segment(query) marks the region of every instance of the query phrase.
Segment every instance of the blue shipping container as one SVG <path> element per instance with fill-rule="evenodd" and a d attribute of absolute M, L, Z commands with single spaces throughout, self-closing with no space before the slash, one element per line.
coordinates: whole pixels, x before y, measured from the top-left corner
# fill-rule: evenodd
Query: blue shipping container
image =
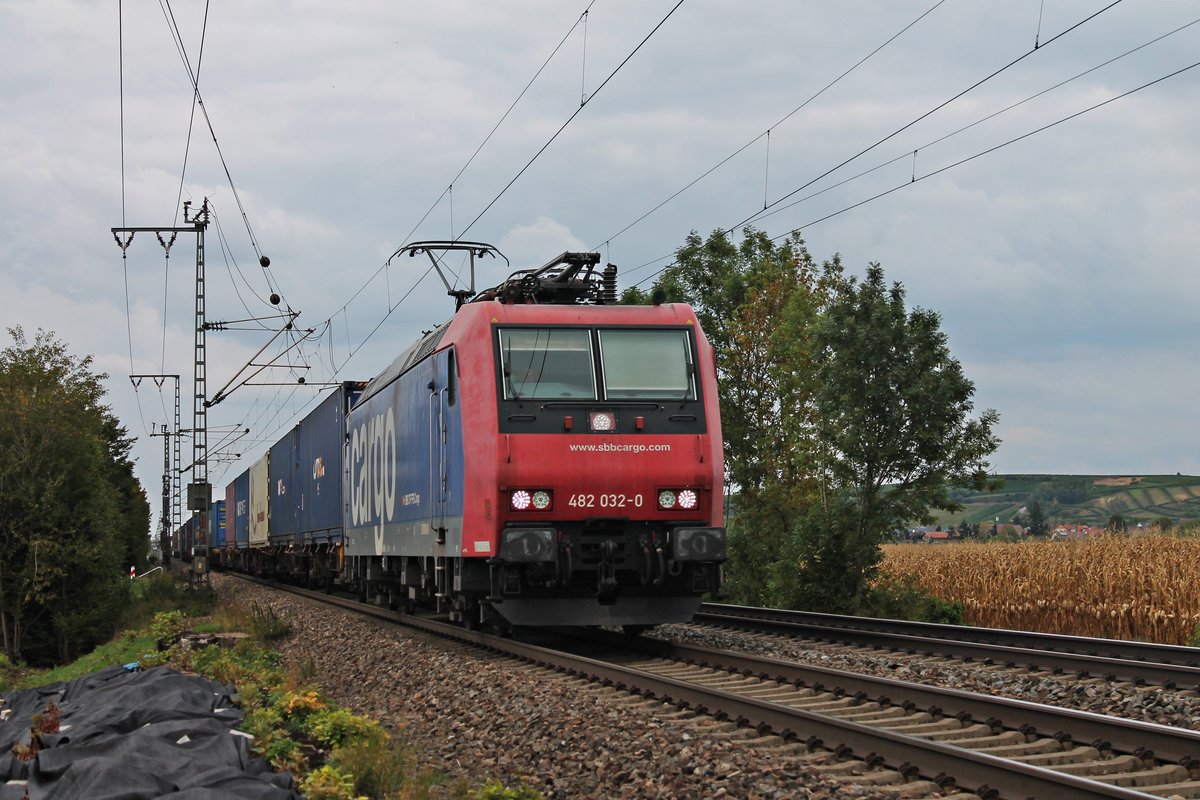
<path fill-rule="evenodd" d="M 219 500 L 212 503 L 209 516 L 209 541 L 211 546 L 216 547 L 224 547 L 226 543 L 225 504 L 225 500 Z"/>
<path fill-rule="evenodd" d="M 268 462 L 268 540 L 273 545 L 285 545 L 297 543 L 298 488 L 296 458 L 297 427 L 288 432 L 281 440 L 271 447 Z"/>
<path fill-rule="evenodd" d="M 235 546 L 239 548 L 247 548 L 249 544 L 250 516 L 249 507 L 250 503 L 249 492 L 249 469 L 236 478 L 233 484 L 234 490 L 234 515 L 233 526 Z"/>
<path fill-rule="evenodd" d="M 345 418 L 349 408 L 357 401 L 365 384 L 360 382 L 344 382 L 297 426 L 296 454 L 298 495 L 299 533 L 304 545 L 341 542 L 344 505 L 342 496 L 343 454 L 345 439 Z"/>

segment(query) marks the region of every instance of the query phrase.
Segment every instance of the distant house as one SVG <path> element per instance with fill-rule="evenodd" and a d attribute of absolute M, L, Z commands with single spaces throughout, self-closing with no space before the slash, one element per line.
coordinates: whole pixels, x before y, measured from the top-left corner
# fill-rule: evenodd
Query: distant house
<path fill-rule="evenodd" d="M 935 530 L 931 531 L 926 531 L 922 536 L 921 542 L 929 543 L 943 543 L 955 540 L 958 538 L 957 534 L 948 531 Z"/>
<path fill-rule="evenodd" d="M 1084 539 L 1092 534 L 1092 530 L 1089 526 L 1080 524 L 1063 524 L 1055 527 L 1051 532 L 1050 538 L 1057 541 L 1074 540 L 1079 540 Z"/>

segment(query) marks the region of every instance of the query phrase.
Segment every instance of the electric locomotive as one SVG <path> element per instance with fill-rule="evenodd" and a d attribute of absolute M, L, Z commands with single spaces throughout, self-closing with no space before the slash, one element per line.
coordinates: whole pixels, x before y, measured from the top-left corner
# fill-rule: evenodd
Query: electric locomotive
<path fill-rule="evenodd" d="M 598 268 L 599 254 L 567 252 L 539 268 L 515 272 L 499 286 L 480 293 L 452 291 L 458 306 L 451 320 L 429 332 L 366 386 L 346 415 L 343 501 L 345 505 L 342 580 L 357 585 L 360 595 L 394 607 L 434 605 L 467 625 L 624 625 L 627 629 L 691 619 L 705 593 L 718 594 L 726 549 L 723 522 L 723 456 L 713 353 L 692 309 L 685 304 L 616 305 L 616 267 Z M 425 253 L 439 267 L 431 250 L 468 250 L 473 281 L 475 256 L 497 254 L 487 244 L 442 242 L 411 245 L 397 252 Z"/>

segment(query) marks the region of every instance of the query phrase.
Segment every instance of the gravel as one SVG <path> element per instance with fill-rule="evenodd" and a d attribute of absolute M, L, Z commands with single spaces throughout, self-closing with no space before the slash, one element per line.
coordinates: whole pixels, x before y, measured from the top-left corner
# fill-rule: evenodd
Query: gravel
<path fill-rule="evenodd" d="M 772 737 L 755 742 L 753 733 L 663 705 L 402 628 L 391 626 L 251 583 L 215 574 L 212 582 L 223 598 L 269 606 L 294 629 L 279 647 L 287 659 L 315 667 L 315 683 L 338 703 L 379 720 L 413 746 L 419 763 L 445 776 L 445 797 L 457 781 L 474 787 L 497 778 L 509 787 L 521 781 L 551 798 L 829 798 L 941 797 L 936 786 L 926 783 L 872 787 L 869 778 L 842 773 L 828 754 L 809 755 Z M 694 644 L 759 653 L 834 668 L 1011 697 L 1191 728 L 1200 724 L 1200 700 L 1195 694 L 1010 670 L 999 667 L 723 631 L 696 625 L 669 625 L 647 634 Z"/>

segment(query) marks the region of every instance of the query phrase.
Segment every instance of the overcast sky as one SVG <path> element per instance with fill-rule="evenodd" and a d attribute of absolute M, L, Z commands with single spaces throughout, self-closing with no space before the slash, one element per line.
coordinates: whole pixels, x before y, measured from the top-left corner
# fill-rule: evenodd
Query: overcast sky
<path fill-rule="evenodd" d="M 0 0 L 0 324 L 49 329 L 108 374 L 111 406 L 138 440 L 138 472 L 157 509 L 163 441 L 145 434 L 169 419 L 174 390 L 131 386 L 130 373 L 182 373 L 184 427 L 191 425 L 195 235 L 180 235 L 166 262 L 153 234 L 137 234 L 123 259 L 110 227 L 182 225 L 178 200 L 211 201 L 217 221 L 206 232 L 208 320 L 232 320 L 274 313 L 267 299 L 276 289 L 315 337 L 289 354 L 297 369 L 266 370 L 246 386 L 209 411 L 210 446 L 235 426 L 252 430 L 209 470 L 217 492 L 313 405 L 321 381 L 371 378 L 420 333 L 448 317 L 453 306 L 425 261 L 387 258 L 406 241 L 459 237 L 498 245 L 515 268 L 542 264 L 563 250 L 594 249 L 621 267 L 621 287 L 652 277 L 687 235 L 735 225 L 771 205 L 753 225 L 777 237 L 799 228 L 818 261 L 839 254 L 854 275 L 874 260 L 906 287 L 909 304 L 939 311 L 952 351 L 976 386 L 976 407 L 1001 413 L 993 468 L 1002 473 L 1200 474 L 1200 357 L 1196 348 L 1200 244 L 1200 68 L 1192 69 L 959 165 L 954 165 L 1200 61 L 1200 24 L 1170 33 L 1200 18 L 1200 2 L 1125 0 L 1104 11 L 1106 0 L 751 1 L 671 0 L 215 3 L 208 10 L 199 0 L 102 2 Z M 211 398 L 268 339 L 262 330 L 209 333 L 208 393 Z M 167 20 L 172 14 L 213 128 L 193 106 L 192 86 Z M 478 287 L 493 285 L 508 273 L 490 259 L 479 264 Z M 745 146 L 737 156 L 636 224 L 630 225 Z M 561 41 L 561 47 L 490 138 L 490 133 Z M 238 201 L 270 265 L 260 268 Z"/>

